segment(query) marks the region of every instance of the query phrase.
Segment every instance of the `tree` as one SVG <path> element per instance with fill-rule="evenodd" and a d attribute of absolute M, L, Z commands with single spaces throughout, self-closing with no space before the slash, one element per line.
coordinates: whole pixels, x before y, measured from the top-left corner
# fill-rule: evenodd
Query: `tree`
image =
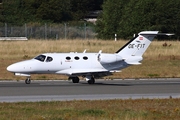
<path fill-rule="evenodd" d="M 154 26 L 154 19 L 156 18 L 154 13 L 156 13 L 156 5 L 157 7 L 155 0 L 140 0 L 142 1 L 131 0 L 124 8 L 124 13 L 121 20 L 119 22 L 120 29 L 118 29 L 118 33 L 121 37 L 122 38 L 128 38 L 132 37 L 134 33 L 137 33 L 141 31 L 148 30 L 155 30 L 153 26 Z"/>
<path fill-rule="evenodd" d="M 43 2 L 40 6 L 37 11 L 37 16 L 38 18 L 43 20 L 55 22 L 58 23 L 56 22 L 61 22 L 71 20 L 70 10 L 71 8 L 70 0 L 65 0 L 67 1 L 61 0 L 51 0 L 47 2 Z"/>
<path fill-rule="evenodd" d="M 72 8 L 71 10 L 73 19 L 75 20 L 79 20 L 85 18 L 85 17 L 88 13 L 90 11 L 97 10 L 101 9 L 101 6 L 103 2 L 103 0 L 71 0 Z"/>
<path fill-rule="evenodd" d="M 176 36 L 180 36 L 180 31 L 179 33 L 180 27 L 180 2 L 179 0 L 175 0 L 167 1 L 160 0 L 158 1 L 157 2 L 159 6 L 161 5 L 161 7 L 158 7 L 157 8 L 156 20 L 155 19 L 156 28 L 161 31 L 164 32 L 172 32 L 176 34 Z"/>
<path fill-rule="evenodd" d="M 11 23 L 17 22 L 18 16 L 17 17 L 18 9 L 17 11 L 18 5 L 18 1 L 14 0 L 10 0 L 12 1 L 3 1 L 3 11 L 2 12 L 4 17 L 3 22 L 1 19 L 2 22 Z M 9 7 L 9 6 L 13 6 L 14 7 Z"/>
<path fill-rule="evenodd" d="M 88 12 L 97 8 L 100 8 L 101 4 L 102 4 L 103 0 L 64 0 L 66 1 L 60 0 L 3 0 L 3 4 L 0 4 L 0 14 L 1 12 L 0 18 L 0 22 L 3 23 L 5 22 L 9 24 L 14 24 L 19 25 L 30 22 L 46 22 L 61 23 L 65 21 L 78 20 L 82 19 L 86 16 Z"/>
<path fill-rule="evenodd" d="M 121 19 L 121 17 L 123 13 L 123 8 L 125 4 L 128 1 L 122 0 L 106 0 L 103 5 L 103 7 L 102 5 L 103 11 L 102 16 L 98 19 L 96 27 L 96 31 L 98 32 L 98 38 L 109 39 L 110 39 L 114 38 L 114 34 L 116 34 L 117 33 L 120 26 L 118 24 Z"/>
<path fill-rule="evenodd" d="M 117 0 L 109 1 L 111 0 L 106 0 L 106 1 L 103 5 L 103 13 L 101 17 L 99 19 L 96 26 L 99 38 L 103 38 L 109 39 L 113 38 L 114 33 L 117 33 L 120 38 L 124 38 L 126 39 L 130 37 L 135 33 L 146 30 L 157 30 L 157 31 L 174 33 L 178 36 L 180 36 L 179 27 L 180 29 L 180 6 L 180 1 L 178 0 L 174 0 L 170 1 L 166 0 L 128 0 L 130 1 Z"/>

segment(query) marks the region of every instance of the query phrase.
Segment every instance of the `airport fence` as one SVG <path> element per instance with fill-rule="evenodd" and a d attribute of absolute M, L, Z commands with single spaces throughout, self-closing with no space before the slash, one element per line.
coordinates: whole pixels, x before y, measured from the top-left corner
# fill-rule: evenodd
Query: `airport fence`
<path fill-rule="evenodd" d="M 25 24 L 22 26 L 11 26 L 6 23 L 5 22 L 4 26 L 0 26 L 0 37 L 26 37 L 29 39 L 57 39 L 55 40 L 62 39 L 94 39 L 96 35 L 95 31 L 93 26 L 89 26 L 85 23 L 83 23 L 77 26 L 66 24 L 68 23 L 52 25 L 50 24 L 39 25 L 33 24 L 35 25 L 29 25 Z"/>

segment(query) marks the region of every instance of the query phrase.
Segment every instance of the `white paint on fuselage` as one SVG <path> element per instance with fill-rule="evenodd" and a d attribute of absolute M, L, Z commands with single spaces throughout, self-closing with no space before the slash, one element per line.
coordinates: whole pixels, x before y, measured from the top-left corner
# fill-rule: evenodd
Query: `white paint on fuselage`
<path fill-rule="evenodd" d="M 71 69 L 99 69 L 106 70 L 104 69 L 111 70 L 117 70 L 121 68 L 122 66 L 122 64 L 117 65 L 119 64 L 116 62 L 120 62 L 121 59 L 118 59 L 118 61 L 114 60 L 116 61 L 112 62 L 112 58 L 116 59 L 117 54 L 105 54 L 101 53 L 100 57 L 102 56 L 106 56 L 102 59 L 106 60 L 107 58 L 107 62 L 102 64 L 101 62 L 102 61 L 98 59 L 98 53 L 44 53 L 46 54 L 41 54 L 46 56 L 46 58 L 43 62 L 35 59 L 28 60 L 12 64 L 13 65 L 8 66 L 7 70 L 16 73 L 37 74 L 40 73 L 55 73 L 62 70 Z M 46 62 L 46 60 L 48 56 L 53 58 L 54 59 L 50 62 Z M 65 59 L 68 57 L 72 58 L 69 60 Z M 75 59 L 78 58 L 80 59 Z M 118 58 L 120 58 L 119 56 Z M 109 63 L 108 61 L 109 59 Z"/>

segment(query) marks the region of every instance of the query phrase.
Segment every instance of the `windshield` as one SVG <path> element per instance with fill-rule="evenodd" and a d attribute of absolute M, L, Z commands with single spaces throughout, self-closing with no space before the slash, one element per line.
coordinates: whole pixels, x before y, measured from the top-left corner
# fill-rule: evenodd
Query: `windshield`
<path fill-rule="evenodd" d="M 34 58 L 34 59 L 38 60 L 42 62 L 44 62 L 44 61 L 46 57 L 45 55 L 40 55 Z"/>
<path fill-rule="evenodd" d="M 50 62 L 54 59 L 53 58 L 48 56 L 46 60 L 46 62 Z"/>

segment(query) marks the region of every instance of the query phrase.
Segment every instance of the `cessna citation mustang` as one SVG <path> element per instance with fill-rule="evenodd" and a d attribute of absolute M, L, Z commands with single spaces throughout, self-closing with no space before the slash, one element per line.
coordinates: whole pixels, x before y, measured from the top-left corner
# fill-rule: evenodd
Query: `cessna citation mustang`
<path fill-rule="evenodd" d="M 131 65 L 137 65 L 141 64 L 140 61 L 143 60 L 142 56 L 145 51 L 148 47 L 156 35 L 169 35 L 171 34 L 159 33 L 157 32 L 159 31 L 145 31 L 141 32 L 121 48 L 115 53 L 114 54 L 102 53 L 101 49 L 98 53 L 86 53 L 85 51 L 82 53 L 47 53 L 39 55 L 33 59 L 15 63 L 7 67 L 7 70 L 14 73 L 16 75 L 22 76 L 26 76 L 27 78 L 25 81 L 26 85 L 31 83 L 30 76 L 32 74 L 61 74 L 69 76 L 69 80 L 71 78 L 73 83 L 79 83 L 79 76 L 85 77 L 87 82 L 90 84 L 94 84 L 95 82 L 95 78 L 97 78 L 105 76 L 110 75 L 114 72 L 118 72 L 122 69 L 127 67 Z"/>

